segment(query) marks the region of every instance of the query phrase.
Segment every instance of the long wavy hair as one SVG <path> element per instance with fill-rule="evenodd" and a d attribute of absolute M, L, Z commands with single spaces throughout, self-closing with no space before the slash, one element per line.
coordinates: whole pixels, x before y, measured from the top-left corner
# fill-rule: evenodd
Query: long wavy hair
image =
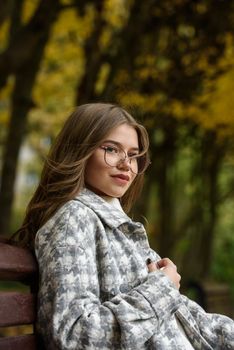
<path fill-rule="evenodd" d="M 31 200 L 28 205 L 22 225 L 14 235 L 13 240 L 19 245 L 33 249 L 35 236 L 37 232 L 55 213 L 58 209 L 68 201 L 73 199 L 81 190 L 85 185 L 85 169 L 88 160 L 95 150 L 100 146 L 107 135 L 113 129 L 122 124 L 127 124 L 133 126 L 137 132 L 140 152 L 148 158 L 148 153 L 149 141 L 147 132 L 143 126 L 136 122 L 134 118 L 124 109 L 116 105 L 104 103 L 91 103 L 78 106 L 65 122 L 64 126 L 57 137 L 45 162 L 40 181 L 36 190 Z M 128 212 L 140 193 L 142 188 L 144 174 L 138 174 L 130 187 L 121 199 L 121 203 L 125 211 Z"/>

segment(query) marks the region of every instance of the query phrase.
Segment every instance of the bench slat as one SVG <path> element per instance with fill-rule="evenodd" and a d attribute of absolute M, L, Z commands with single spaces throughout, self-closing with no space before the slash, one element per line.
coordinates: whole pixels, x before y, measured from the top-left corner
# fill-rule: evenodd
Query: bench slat
<path fill-rule="evenodd" d="M 23 325 L 30 325 L 35 326 L 36 314 L 36 297 L 38 282 L 38 268 L 36 260 L 32 253 L 28 250 L 8 244 L 6 240 L 0 238 L 0 281 L 20 281 L 26 283 L 30 286 L 31 293 L 24 293 L 18 291 L 10 292 L 0 291 L 0 325 L 2 334 L 0 338 L 0 350 L 37 350 L 36 334 L 29 334 L 9 337 L 9 336 L 4 337 L 4 327 L 18 326 Z M 31 292 L 35 290 L 35 295 Z"/>
<path fill-rule="evenodd" d="M 0 350 L 35 350 L 37 349 L 36 344 L 36 336 L 32 334 L 28 335 L 25 335 L 13 337 L 10 337 L 0 338 Z"/>
<path fill-rule="evenodd" d="M 22 280 L 27 279 L 37 272 L 37 266 L 36 261 L 31 252 L 25 249 L 0 242 L 0 280 Z"/>
<path fill-rule="evenodd" d="M 35 322 L 36 316 L 36 299 L 34 295 L 30 293 L 8 292 L 0 292 L 0 327 L 7 326 L 20 325 L 27 324 L 31 324 Z"/>

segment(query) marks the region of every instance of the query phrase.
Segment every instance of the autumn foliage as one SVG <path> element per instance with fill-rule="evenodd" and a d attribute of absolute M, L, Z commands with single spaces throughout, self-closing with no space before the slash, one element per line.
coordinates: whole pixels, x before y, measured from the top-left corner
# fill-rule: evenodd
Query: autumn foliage
<path fill-rule="evenodd" d="M 0 86 L 1 90 L 0 113 L 1 162 L 0 217 L 0 232 L 4 235 L 17 227 L 10 227 L 14 204 L 15 194 L 14 190 L 20 149 L 25 142 L 35 153 L 37 161 L 29 166 L 37 175 L 49 145 L 74 105 L 94 101 L 110 101 L 123 105 L 146 125 L 150 135 L 152 165 L 147 174 L 144 193 L 133 214 L 141 220 L 145 216 L 149 222 L 148 229 L 152 244 L 164 256 L 171 256 L 180 267 L 184 280 L 207 278 L 211 276 L 234 283 L 234 276 L 229 267 L 229 262 L 233 257 L 234 240 L 231 234 L 234 223 L 232 216 L 234 188 L 233 166 L 234 102 L 234 57 L 233 53 L 234 25 L 234 5 L 232 1 L 212 0 L 189 1 L 185 0 L 100 0 L 96 1 L 56 0 L 26 0 L 16 1 L 6 0 L 0 4 Z M 27 204 L 22 199 L 21 207 Z"/>

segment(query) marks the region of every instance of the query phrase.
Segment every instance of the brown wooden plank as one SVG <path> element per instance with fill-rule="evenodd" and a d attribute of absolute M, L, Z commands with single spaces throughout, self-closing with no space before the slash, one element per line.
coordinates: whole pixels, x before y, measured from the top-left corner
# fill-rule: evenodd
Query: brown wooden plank
<path fill-rule="evenodd" d="M 29 293 L 7 292 L 0 292 L 0 325 L 1 327 L 5 326 L 9 326 L 26 324 L 30 324 L 34 322 L 36 317 L 36 298 L 33 294 Z"/>
<path fill-rule="evenodd" d="M 9 238 L 6 237 L 1 235 L 0 237 L 0 241 L 1 243 L 5 243 L 9 244 Z"/>
<path fill-rule="evenodd" d="M 36 342 L 36 336 L 32 334 L 28 335 L 21 335 L 23 336 L 10 337 L 0 338 L 0 350 L 35 350 L 37 349 Z"/>
<path fill-rule="evenodd" d="M 34 274 L 36 274 L 37 270 L 37 265 L 36 260 L 33 255 L 29 250 L 3 243 L 0 242 L 0 279 L 5 280 L 21 280 L 30 278 Z"/>

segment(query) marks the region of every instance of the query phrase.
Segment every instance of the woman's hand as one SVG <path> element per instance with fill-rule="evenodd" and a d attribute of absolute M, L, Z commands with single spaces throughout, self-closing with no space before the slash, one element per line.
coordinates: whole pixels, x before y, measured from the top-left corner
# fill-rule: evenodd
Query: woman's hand
<path fill-rule="evenodd" d="M 151 272 L 155 271 L 159 269 L 173 282 L 177 289 L 181 288 L 180 287 L 180 284 L 181 276 L 178 274 L 176 265 L 168 258 L 164 258 L 156 262 L 148 262 L 147 264 L 149 272 Z"/>

